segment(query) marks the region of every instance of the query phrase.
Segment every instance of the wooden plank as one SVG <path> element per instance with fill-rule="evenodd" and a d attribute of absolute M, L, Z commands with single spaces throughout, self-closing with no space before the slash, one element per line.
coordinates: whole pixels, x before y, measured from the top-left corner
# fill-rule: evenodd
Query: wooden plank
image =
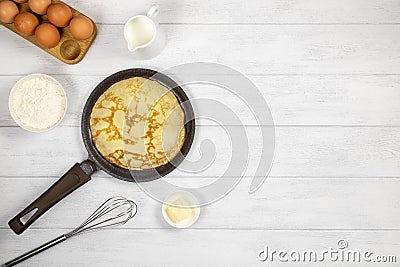
<path fill-rule="evenodd" d="M 400 172 L 399 127 L 283 127 L 276 129 L 276 152 L 273 166 L 270 175 L 275 176 L 359 177 L 398 177 Z M 60 127 L 45 133 L 34 135 L 22 129 L 15 127 L 1 129 L 0 150 L 0 176 L 56 176 L 60 175 L 76 162 L 86 159 L 87 155 L 80 134 L 80 127 Z M 230 138 L 223 127 L 197 127 L 194 144 L 187 158 L 194 160 L 201 158 L 200 145 L 203 141 L 208 139 L 215 144 L 216 150 L 215 159 L 209 167 L 192 176 L 206 176 L 215 177 L 223 174 L 230 162 L 232 150 Z M 254 175 L 262 149 L 262 142 L 260 130 L 254 126 L 245 128 L 247 133 L 249 148 L 248 167 L 245 173 L 248 177 Z M 241 127 L 226 127 L 227 132 L 237 134 Z M 239 166 L 234 165 L 231 170 L 239 175 L 244 171 Z M 183 171 L 175 170 L 173 175 L 186 176 Z M 187 160 L 179 167 L 186 168 Z"/>
<path fill-rule="evenodd" d="M 221 200 L 202 208 L 201 216 L 193 228 L 198 229 L 275 229 L 279 230 L 288 229 L 319 229 L 329 230 L 392 229 L 399 230 L 400 217 L 397 212 L 400 207 L 398 199 L 398 194 L 400 187 L 400 179 L 368 179 L 364 178 L 352 179 L 295 178 L 283 177 L 285 178 L 269 178 L 256 194 L 249 195 L 248 190 L 250 178 L 243 179 L 235 189 Z M 96 178 L 60 203 L 30 227 L 34 229 L 57 229 L 72 228 L 78 225 L 105 200 L 110 197 L 120 195 L 127 197 L 137 202 L 138 206 L 138 216 L 124 228 L 142 228 L 147 229 L 170 228 L 162 217 L 160 203 L 152 199 L 142 191 L 137 185 L 108 178 Z M 57 179 L 36 177 L 24 178 L 7 178 L 1 177 L 0 182 L 3 201 L 8 204 L 3 207 L 0 216 L 0 228 L 5 229 L 9 228 L 6 223 L 49 187 Z M 179 178 L 171 176 L 166 180 L 177 185 L 184 186 L 197 187 L 210 183 L 215 179 L 202 177 L 194 179 L 190 177 Z"/>
<path fill-rule="evenodd" d="M 306 2 L 299 0 L 272 0 L 268 1 L 258 0 L 250 0 L 245 2 L 224 0 L 216 1 L 207 0 L 199 1 L 192 0 L 176 1 L 161 0 L 156 3 L 160 5 L 159 21 L 163 23 L 204 23 L 208 24 L 235 23 L 337 23 L 400 23 L 400 9 L 399 2 L 395 0 L 355 0 L 351 1 L 341 0 L 310 0 Z M 138 14 L 145 14 L 152 4 L 148 2 L 132 2 L 128 0 L 110 0 L 100 5 L 95 2 L 74 0 L 69 0 L 67 3 L 89 15 L 97 22 L 104 23 L 116 23 L 123 24 L 132 16 Z"/>
<path fill-rule="evenodd" d="M 276 125 L 349 125 L 366 126 L 371 125 L 400 126 L 400 106 L 397 101 L 400 97 L 400 76 L 252 76 L 248 77 L 253 81 L 265 98 L 271 110 Z M 55 75 L 54 77 L 61 82 L 67 92 L 68 102 L 67 115 L 60 125 L 76 126 L 80 125 L 81 112 L 88 96 L 95 86 L 103 80 L 105 76 L 77 76 Z M 199 85 L 184 86 L 183 88 L 192 99 L 210 99 L 215 100 L 228 107 L 238 116 L 244 125 L 259 125 L 250 111 L 240 98 L 223 88 L 210 85 Z M 10 89 L 21 76 L 3 76 L 2 81 L 2 90 L 0 90 L 0 126 L 16 126 L 9 113 L 8 108 L 8 97 Z M 220 114 L 221 110 L 208 106 L 194 105 L 195 113 L 198 117 L 211 113 Z M 264 114 L 265 103 L 261 101 L 252 107 L 256 114 Z M 209 120 L 199 120 L 198 125 L 211 125 Z M 232 125 L 232 121 L 226 121 L 224 125 Z"/>
<path fill-rule="evenodd" d="M 318 254 L 330 248 L 338 250 L 337 241 L 344 238 L 349 244 L 349 248 L 343 251 L 357 250 L 362 253 L 366 250 L 372 251 L 372 259 L 379 255 L 395 255 L 398 262 L 400 246 L 398 241 L 400 237 L 400 232 L 350 231 L 327 232 L 323 231 L 294 231 L 242 230 L 180 230 L 164 229 L 162 230 L 114 230 L 83 235 L 70 239 L 31 259 L 19 266 L 79 266 L 83 265 L 88 266 L 212 266 L 218 265 L 231 266 L 286 266 L 291 263 L 275 261 L 259 262 L 257 253 L 267 246 L 271 249 L 289 251 L 296 250 L 302 253 L 306 250 L 315 250 Z M 7 230 L 0 230 L 0 247 L 1 251 L 0 260 L 4 262 L 52 239 L 63 233 L 62 231 L 50 230 L 34 230 L 22 236 L 18 237 Z M 337 266 L 343 264 L 359 267 L 366 266 L 395 266 L 395 263 L 357 262 L 346 263 L 339 261 L 331 261 L 327 256 L 323 262 L 323 266 Z M 307 261 L 292 263 L 298 266 L 310 266 L 310 264 L 321 264 Z"/>
<path fill-rule="evenodd" d="M 135 60 L 127 49 L 123 36 L 123 25 L 98 25 L 99 35 L 83 61 L 75 66 L 68 66 L 52 58 L 14 34 L 5 29 L 0 30 L 1 39 L 5 39 L 0 56 L 3 62 L 7 62 L 7 67 L 2 71 L 2 75 L 18 75 L 36 72 L 55 74 L 83 74 L 108 75 L 120 70 L 135 67 L 151 67 L 161 70 L 179 64 L 187 62 L 208 61 L 221 63 L 232 67 L 246 74 L 362 74 L 371 73 L 376 74 L 399 73 L 400 65 L 400 49 L 397 45 L 400 41 L 400 25 L 254 25 L 223 25 L 216 27 L 208 25 L 165 25 L 164 27 L 168 35 L 168 43 L 162 54 L 154 59 L 145 62 Z"/>

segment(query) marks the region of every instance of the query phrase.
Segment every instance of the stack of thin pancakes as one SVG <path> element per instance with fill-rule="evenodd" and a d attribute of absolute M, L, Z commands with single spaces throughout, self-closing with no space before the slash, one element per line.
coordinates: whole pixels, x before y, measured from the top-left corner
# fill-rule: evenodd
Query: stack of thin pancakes
<path fill-rule="evenodd" d="M 93 141 L 97 149 L 106 160 L 122 168 L 134 170 L 144 170 L 157 167 L 165 164 L 172 160 L 179 152 L 184 142 L 185 137 L 184 120 L 184 113 L 174 94 L 167 88 L 155 81 L 139 77 L 135 77 L 118 82 L 113 85 L 101 95 L 93 107 L 90 119 L 90 127 Z"/>

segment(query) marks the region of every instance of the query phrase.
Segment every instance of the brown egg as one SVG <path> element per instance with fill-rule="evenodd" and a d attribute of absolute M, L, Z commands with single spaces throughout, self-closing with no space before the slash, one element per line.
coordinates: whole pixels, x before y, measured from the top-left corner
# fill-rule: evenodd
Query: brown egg
<path fill-rule="evenodd" d="M 35 13 L 41 15 L 42 15 L 46 14 L 47 10 L 51 3 L 51 0 L 29 0 L 28 4 L 30 9 Z"/>
<path fill-rule="evenodd" d="M 50 6 L 47 11 L 47 15 L 50 22 L 56 26 L 59 27 L 66 27 L 71 19 L 72 17 L 72 12 L 70 8 L 66 5 L 62 3 L 57 3 L 50 5 Z"/>
<path fill-rule="evenodd" d="M 24 3 L 28 1 L 29 0 L 14 0 L 15 2 L 20 3 Z"/>
<path fill-rule="evenodd" d="M 15 20 L 14 19 L 19 12 L 18 7 L 14 2 L 10 1 L 2 1 L 4 2 L 0 2 L 0 21 L 4 23 L 11 23 Z"/>
<path fill-rule="evenodd" d="M 33 14 L 29 12 L 25 12 L 16 16 L 14 21 L 14 25 L 18 33 L 19 33 L 24 36 L 28 36 L 33 34 L 35 30 L 36 27 L 38 26 L 39 22 L 38 18 Z"/>
<path fill-rule="evenodd" d="M 88 39 L 93 33 L 94 29 L 93 22 L 88 18 L 84 16 L 77 16 L 72 19 L 69 26 L 69 29 L 72 35 L 75 39 L 80 40 Z"/>
<path fill-rule="evenodd" d="M 51 24 L 49 23 L 43 23 L 37 27 L 35 33 L 35 37 L 39 44 L 45 48 L 50 48 L 54 47 L 59 43 L 60 39 L 60 34 L 57 28 Z"/>

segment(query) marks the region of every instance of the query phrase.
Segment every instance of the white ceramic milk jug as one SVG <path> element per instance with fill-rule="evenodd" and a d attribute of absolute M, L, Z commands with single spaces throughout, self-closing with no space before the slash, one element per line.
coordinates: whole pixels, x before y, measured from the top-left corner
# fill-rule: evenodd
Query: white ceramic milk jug
<path fill-rule="evenodd" d="M 124 37 L 127 42 L 129 51 L 134 53 L 135 57 L 139 59 L 149 59 L 154 57 L 158 55 L 163 49 L 165 45 L 165 34 L 160 28 L 156 18 L 159 12 L 159 6 L 152 6 L 146 15 L 138 15 L 131 18 L 126 22 L 124 29 Z"/>

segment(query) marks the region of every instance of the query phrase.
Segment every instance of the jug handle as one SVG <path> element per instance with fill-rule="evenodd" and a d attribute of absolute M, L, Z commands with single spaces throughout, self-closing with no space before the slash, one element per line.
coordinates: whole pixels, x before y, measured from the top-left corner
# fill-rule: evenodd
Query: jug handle
<path fill-rule="evenodd" d="M 159 6 L 157 5 L 153 5 L 149 10 L 147 13 L 147 16 L 151 18 L 154 18 L 158 16 L 159 12 Z"/>

